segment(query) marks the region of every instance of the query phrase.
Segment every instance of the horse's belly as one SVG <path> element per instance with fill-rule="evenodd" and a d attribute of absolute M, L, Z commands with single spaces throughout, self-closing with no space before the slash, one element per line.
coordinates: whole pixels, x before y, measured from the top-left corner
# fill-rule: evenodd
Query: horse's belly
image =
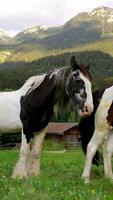
<path fill-rule="evenodd" d="M 6 104 L 6 107 L 2 108 L 4 107 L 0 108 L 0 131 L 5 132 L 10 132 L 20 130 L 22 128 L 22 124 L 20 118 L 20 108 L 19 110 L 18 106 L 14 109 L 13 105 L 11 110 L 11 106 L 10 109 Z"/>
<path fill-rule="evenodd" d="M 22 126 L 22 124 L 20 120 L 12 119 L 3 119 L 1 120 L 0 121 L 0 131 L 3 132 L 16 132 L 20 130 L 21 130 Z"/>

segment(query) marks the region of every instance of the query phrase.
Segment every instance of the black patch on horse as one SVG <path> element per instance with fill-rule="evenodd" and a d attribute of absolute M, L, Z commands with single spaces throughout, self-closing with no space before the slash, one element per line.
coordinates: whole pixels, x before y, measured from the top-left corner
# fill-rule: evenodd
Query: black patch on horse
<path fill-rule="evenodd" d="M 106 116 L 107 121 L 110 126 L 113 126 L 113 100 L 109 108 L 107 118 Z"/>
<path fill-rule="evenodd" d="M 21 107 L 20 118 L 23 124 L 23 131 L 26 136 L 28 143 L 30 140 L 30 138 L 34 137 L 33 132 L 37 132 L 37 131 L 41 130 L 47 126 L 53 113 L 54 99 L 56 88 L 56 84 L 55 75 L 51 75 L 51 73 L 47 75 L 46 76 L 43 82 L 36 88 L 28 94 L 25 94 L 27 95 L 21 97 Z"/>

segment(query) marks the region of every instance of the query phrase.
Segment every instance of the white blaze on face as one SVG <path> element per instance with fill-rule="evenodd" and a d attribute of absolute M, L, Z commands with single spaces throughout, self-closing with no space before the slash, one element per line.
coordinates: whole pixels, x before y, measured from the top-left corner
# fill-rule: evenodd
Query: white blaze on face
<path fill-rule="evenodd" d="M 85 112 L 80 114 L 84 116 L 86 115 L 90 115 L 92 112 L 94 108 L 93 104 L 92 89 L 90 80 L 87 78 L 81 73 L 80 74 L 80 78 L 84 81 L 86 94 L 87 94 L 86 100 L 84 105 L 84 109 L 83 109 L 84 111 Z"/>

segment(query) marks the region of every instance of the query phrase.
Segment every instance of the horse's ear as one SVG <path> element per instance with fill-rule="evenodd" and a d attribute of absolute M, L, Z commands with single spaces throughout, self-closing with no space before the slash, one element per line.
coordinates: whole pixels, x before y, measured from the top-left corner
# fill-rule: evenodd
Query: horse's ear
<path fill-rule="evenodd" d="M 79 69 L 79 66 L 76 61 L 74 56 L 72 56 L 71 59 L 71 68 L 74 70 L 72 71 Z"/>
<path fill-rule="evenodd" d="M 89 70 L 92 63 L 90 63 L 85 67 Z"/>

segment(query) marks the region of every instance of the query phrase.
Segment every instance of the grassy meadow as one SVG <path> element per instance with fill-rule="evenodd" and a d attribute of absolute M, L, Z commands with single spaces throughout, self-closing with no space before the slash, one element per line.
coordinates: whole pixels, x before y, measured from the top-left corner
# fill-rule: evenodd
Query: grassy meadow
<path fill-rule="evenodd" d="M 113 200 L 113 183 L 108 179 L 103 177 L 103 168 L 101 165 L 98 170 L 95 168 L 92 169 L 99 173 L 93 178 L 92 182 L 88 184 L 84 184 L 83 180 L 81 178 L 81 174 L 83 169 L 84 161 L 84 156 L 81 150 L 78 148 L 72 151 L 67 151 L 64 153 L 49 153 L 43 151 L 42 155 L 41 164 L 41 173 L 39 177 L 31 177 L 26 180 L 13 180 L 10 178 L 14 165 L 18 158 L 19 152 L 11 150 L 1 150 L 0 153 L 0 200 L 57 200 Z"/>

